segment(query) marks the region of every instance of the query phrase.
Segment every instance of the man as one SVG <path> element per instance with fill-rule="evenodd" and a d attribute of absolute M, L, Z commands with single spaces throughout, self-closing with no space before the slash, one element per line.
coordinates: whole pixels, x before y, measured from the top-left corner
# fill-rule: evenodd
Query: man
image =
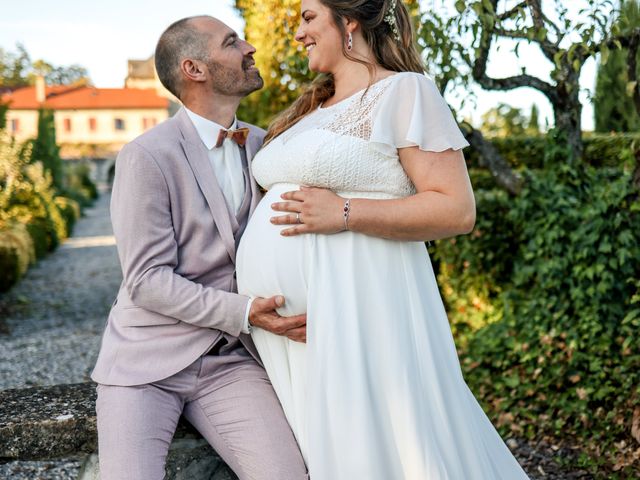
<path fill-rule="evenodd" d="M 168 27 L 157 44 L 155 59 L 159 79 L 185 105 L 175 116 L 125 146 L 119 154 L 112 195 L 111 214 L 124 279 L 106 326 L 99 356 L 92 377 L 98 384 L 97 409 L 101 479 L 106 480 L 162 480 L 167 452 L 181 413 L 198 429 L 241 479 L 285 480 L 306 478 L 306 468 L 292 433 L 249 336 L 251 324 L 302 342 L 305 338 L 306 316 L 282 318 L 274 310 L 285 300 L 281 297 L 251 300 L 236 293 L 235 251 L 249 216 L 259 200 L 259 192 L 250 172 L 250 160 L 262 143 L 263 130 L 237 122 L 234 115 L 241 99 L 264 84 L 251 56 L 256 50 L 216 18 L 202 16 L 183 19 Z"/>

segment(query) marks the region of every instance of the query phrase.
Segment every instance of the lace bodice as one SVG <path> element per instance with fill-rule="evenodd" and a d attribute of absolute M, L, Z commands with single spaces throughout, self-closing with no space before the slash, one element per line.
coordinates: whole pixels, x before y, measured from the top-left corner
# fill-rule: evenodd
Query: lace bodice
<path fill-rule="evenodd" d="M 375 198 L 397 198 L 415 194 L 415 189 L 399 161 L 398 148 L 416 145 L 426 151 L 442 151 L 449 148 L 458 149 L 468 145 L 457 126 L 450 111 L 433 82 L 426 76 L 407 72 L 392 75 L 332 106 L 317 109 L 264 147 L 254 158 L 252 165 L 253 174 L 259 184 L 267 190 L 277 182 L 328 188 L 342 194 Z"/>

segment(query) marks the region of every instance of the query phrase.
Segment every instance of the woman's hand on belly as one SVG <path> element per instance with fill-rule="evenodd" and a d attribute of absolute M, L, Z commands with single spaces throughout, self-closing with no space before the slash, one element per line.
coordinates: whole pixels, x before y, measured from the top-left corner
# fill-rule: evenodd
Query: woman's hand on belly
<path fill-rule="evenodd" d="M 272 203 L 271 208 L 276 211 L 287 212 L 287 214 L 272 217 L 271 222 L 276 225 L 294 225 L 293 227 L 284 229 L 280 232 L 284 236 L 291 236 L 306 233 L 331 234 L 340 232 L 345 230 L 345 224 L 343 212 L 346 199 L 337 195 L 330 190 L 322 188 L 301 186 L 299 191 L 289 191 L 282 194 L 281 198 L 287 201 Z"/>
<path fill-rule="evenodd" d="M 254 326 L 270 332 L 277 335 L 285 336 L 290 339 L 297 342 L 306 343 L 306 314 L 287 317 L 280 316 L 275 309 L 284 306 L 285 298 L 279 295 L 268 298 L 256 298 L 253 300 L 249 314 L 249 323 Z"/>

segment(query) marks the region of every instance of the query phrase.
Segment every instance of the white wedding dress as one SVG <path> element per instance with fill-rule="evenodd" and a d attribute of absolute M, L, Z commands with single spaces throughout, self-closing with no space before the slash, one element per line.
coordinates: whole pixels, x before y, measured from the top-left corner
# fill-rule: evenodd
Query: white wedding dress
<path fill-rule="evenodd" d="M 270 224 L 271 203 L 278 201 L 280 193 L 306 185 L 330 188 L 343 197 L 388 199 L 408 196 L 416 192 L 398 160 L 397 148 L 416 145 L 427 152 L 461 148 L 467 145 L 434 82 L 421 74 L 397 73 L 332 106 L 318 109 L 264 147 L 252 162 L 254 177 L 268 192 L 255 211 L 242 238 L 237 255 L 238 292 L 259 298 L 283 294 L 287 304 L 279 311 L 283 316 L 307 312 L 307 345 L 254 328 L 253 338 L 307 463 L 311 480 L 518 480 L 527 478 L 464 382 L 452 336 L 425 245 L 421 242 L 387 240 L 350 232 L 327 235 L 280 236 L 281 227 Z"/>

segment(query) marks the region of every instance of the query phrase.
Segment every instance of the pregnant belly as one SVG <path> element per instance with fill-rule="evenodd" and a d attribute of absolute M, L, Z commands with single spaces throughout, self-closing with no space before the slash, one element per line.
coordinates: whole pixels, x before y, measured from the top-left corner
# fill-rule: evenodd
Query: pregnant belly
<path fill-rule="evenodd" d="M 238 249 L 236 262 L 238 286 L 238 293 L 255 297 L 269 297 L 275 295 L 284 295 L 286 304 L 278 310 L 279 314 L 288 316 L 306 312 L 308 267 L 314 235 L 308 235 L 284 237 L 279 233 L 286 227 L 271 224 L 270 220 L 271 216 L 283 214 L 271 210 L 271 204 L 280 201 L 280 194 L 292 190 L 298 189 L 298 185 L 284 184 L 276 184 L 268 191 L 256 208 L 243 235 Z"/>

